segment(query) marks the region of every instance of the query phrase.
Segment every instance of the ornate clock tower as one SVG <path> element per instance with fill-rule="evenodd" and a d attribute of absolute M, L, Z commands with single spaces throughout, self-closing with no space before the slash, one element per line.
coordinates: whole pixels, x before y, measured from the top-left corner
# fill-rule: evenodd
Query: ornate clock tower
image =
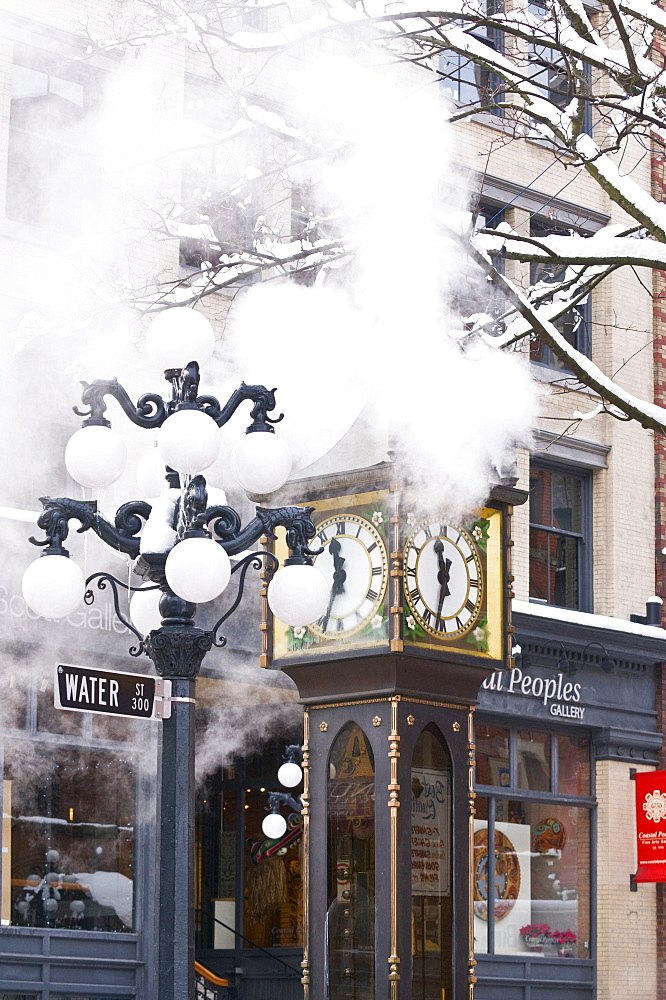
<path fill-rule="evenodd" d="M 443 511 L 424 507 L 408 484 L 396 482 L 394 466 L 385 464 L 356 473 L 302 481 L 299 501 L 314 508 L 316 563 L 330 583 L 330 603 L 321 618 L 307 629 L 291 628 L 265 614 L 263 665 L 284 670 L 295 680 L 305 710 L 304 735 L 305 920 L 303 978 L 305 1000 L 471 1000 L 475 981 L 471 902 L 474 750 L 472 717 L 480 685 L 489 672 L 508 665 L 510 653 L 510 518 L 513 505 L 527 498 L 510 483 L 493 486 L 485 506 L 466 520 L 453 520 Z M 274 543 L 278 556 L 286 543 L 279 536 Z"/>

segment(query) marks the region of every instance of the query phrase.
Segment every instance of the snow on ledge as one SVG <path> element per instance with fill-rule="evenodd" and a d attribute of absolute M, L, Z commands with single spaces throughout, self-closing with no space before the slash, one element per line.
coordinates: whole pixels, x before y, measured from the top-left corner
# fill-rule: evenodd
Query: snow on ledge
<path fill-rule="evenodd" d="M 660 627 L 631 622 L 623 619 L 583 612 L 537 603 L 521 601 L 515 599 L 511 602 L 513 612 L 548 619 L 604 629 L 631 635 L 639 635 L 657 639 L 666 639 L 666 629 Z"/>

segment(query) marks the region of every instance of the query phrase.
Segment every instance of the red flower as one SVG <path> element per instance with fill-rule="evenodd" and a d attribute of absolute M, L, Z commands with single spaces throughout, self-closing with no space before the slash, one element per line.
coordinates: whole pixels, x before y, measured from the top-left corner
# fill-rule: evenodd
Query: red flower
<path fill-rule="evenodd" d="M 551 932 L 550 926 L 546 924 L 530 924 L 520 928 L 519 933 L 524 936 L 549 936 Z"/>

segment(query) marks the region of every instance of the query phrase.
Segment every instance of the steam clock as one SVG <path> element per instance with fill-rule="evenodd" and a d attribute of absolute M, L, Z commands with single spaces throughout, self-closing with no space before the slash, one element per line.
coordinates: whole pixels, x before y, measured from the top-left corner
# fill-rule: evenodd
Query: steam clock
<path fill-rule="evenodd" d="M 510 654 L 510 517 L 513 503 L 523 503 L 526 495 L 508 483 L 494 486 L 484 507 L 468 518 L 456 519 L 423 504 L 408 484 L 396 482 L 393 465 L 380 465 L 350 476 L 303 481 L 299 501 L 314 507 L 316 563 L 329 582 L 330 600 L 322 618 L 307 628 L 291 628 L 276 619 L 265 624 L 263 665 L 283 669 L 296 683 L 305 712 L 303 809 L 305 834 L 303 985 L 306 1000 L 470 1000 L 475 982 L 471 903 L 474 753 L 472 715 L 481 681 L 492 671 L 506 665 Z M 278 537 L 275 550 L 281 557 L 284 540 Z M 476 885 L 483 885 L 483 873 L 475 873 Z"/>

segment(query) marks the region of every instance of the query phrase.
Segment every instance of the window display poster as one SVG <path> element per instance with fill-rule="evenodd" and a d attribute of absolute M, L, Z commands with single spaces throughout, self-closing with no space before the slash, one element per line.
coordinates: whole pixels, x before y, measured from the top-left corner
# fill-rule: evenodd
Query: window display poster
<path fill-rule="evenodd" d="M 411 859 L 412 881 L 412 894 L 420 896 L 450 896 L 451 783 L 449 770 L 437 768 L 412 768 Z"/>
<path fill-rule="evenodd" d="M 530 824 L 495 822 L 495 854 L 494 863 L 489 864 L 487 821 L 476 820 L 474 824 L 474 854 L 473 891 L 475 951 L 482 952 L 487 950 L 488 893 L 490 872 L 494 871 L 494 932 L 496 953 L 513 954 L 525 951 L 519 929 L 530 922 L 531 902 L 531 881 Z"/>
<path fill-rule="evenodd" d="M 638 864 L 635 882 L 666 882 L 666 770 L 640 772 L 635 773 L 637 848 L 637 858 Z"/>

